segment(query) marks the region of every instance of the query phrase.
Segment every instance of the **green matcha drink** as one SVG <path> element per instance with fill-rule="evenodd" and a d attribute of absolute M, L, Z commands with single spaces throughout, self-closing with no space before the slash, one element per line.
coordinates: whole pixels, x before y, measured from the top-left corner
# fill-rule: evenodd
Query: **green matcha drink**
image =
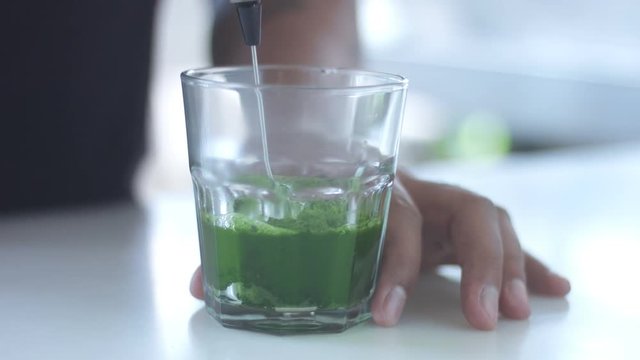
<path fill-rule="evenodd" d="M 318 201 L 305 204 L 301 220 L 261 222 L 252 221 L 237 213 L 227 218 L 228 227 L 218 226 L 210 217 L 203 220 L 204 241 L 203 245 L 207 258 L 213 263 L 207 269 L 206 277 L 221 294 L 226 289 L 232 288 L 233 294 L 229 301 L 237 301 L 247 306 L 272 309 L 285 308 L 309 307 L 327 309 L 344 309 L 355 305 L 367 298 L 372 286 L 375 264 L 381 237 L 382 223 L 379 219 L 362 220 L 352 226 L 339 224 L 340 206 L 331 201 Z"/>
<path fill-rule="evenodd" d="M 315 318 L 324 316 L 323 324 L 335 314 L 342 313 L 328 331 L 345 328 L 368 318 L 368 305 L 374 288 L 392 177 L 379 175 L 367 179 L 349 178 L 335 179 L 295 177 L 279 177 L 276 183 L 283 189 L 277 194 L 263 190 L 269 188 L 269 179 L 264 177 L 247 177 L 238 179 L 221 191 L 232 195 L 225 203 L 225 211 L 213 211 L 201 206 L 199 213 L 201 250 L 207 300 L 210 311 L 225 325 L 235 327 L 232 317 L 225 319 L 224 314 L 253 314 L 255 328 L 270 331 L 277 331 L 279 318 L 298 318 L 301 326 L 294 331 L 317 331 Z M 242 327 L 248 327 L 245 318 Z M 290 320 L 286 330 L 291 331 Z"/>

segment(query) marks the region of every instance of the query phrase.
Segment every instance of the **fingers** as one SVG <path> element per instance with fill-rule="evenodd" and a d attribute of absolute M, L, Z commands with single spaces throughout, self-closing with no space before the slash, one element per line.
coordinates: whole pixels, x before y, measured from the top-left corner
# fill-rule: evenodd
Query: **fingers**
<path fill-rule="evenodd" d="M 408 194 L 400 182 L 395 182 L 390 207 L 381 269 L 378 278 L 378 282 L 372 303 L 372 313 L 374 321 L 379 325 L 392 326 L 397 323 L 403 310 L 408 295 L 416 283 L 419 274 L 421 254 L 421 232 L 422 220 L 419 212 Z"/>
<path fill-rule="evenodd" d="M 570 292 L 571 288 L 570 282 L 565 278 L 558 275 L 550 271 L 546 266 L 536 259 L 528 254 L 525 254 L 525 266 L 527 274 L 527 284 L 531 291 L 544 295 L 555 296 L 564 296 Z"/>
<path fill-rule="evenodd" d="M 463 312 L 471 325 L 479 329 L 488 330 L 493 329 L 496 325 L 498 317 L 499 301 L 502 285 L 503 249 L 497 211 L 495 207 L 489 200 L 470 193 L 461 194 L 460 202 L 451 222 L 450 228 L 452 241 L 455 247 L 462 270 L 461 291 Z"/>
<path fill-rule="evenodd" d="M 425 234 L 425 242 L 432 241 L 429 234 L 435 234 L 437 238 L 446 238 L 453 245 L 455 256 L 453 260 L 462 267 L 461 295 L 463 312 L 471 325 L 477 328 L 487 330 L 495 328 L 498 316 L 499 299 L 502 286 L 504 249 L 503 248 L 497 209 L 490 200 L 459 188 L 442 184 L 420 181 L 400 172 L 401 178 L 408 188 L 422 214 L 425 228 L 429 233 Z"/>
<path fill-rule="evenodd" d="M 190 284 L 190 291 L 192 295 L 196 298 L 201 300 L 204 299 L 204 295 L 203 286 L 201 266 L 198 266 L 192 277 Z"/>
<path fill-rule="evenodd" d="M 525 261 L 524 254 L 519 243 L 518 239 L 507 212 L 498 206 L 498 219 L 500 228 L 504 254 L 503 267 L 503 284 L 500 296 L 499 305 L 501 313 L 509 318 L 520 319 L 525 319 L 529 317 L 531 311 L 529 305 L 526 284 Z"/>

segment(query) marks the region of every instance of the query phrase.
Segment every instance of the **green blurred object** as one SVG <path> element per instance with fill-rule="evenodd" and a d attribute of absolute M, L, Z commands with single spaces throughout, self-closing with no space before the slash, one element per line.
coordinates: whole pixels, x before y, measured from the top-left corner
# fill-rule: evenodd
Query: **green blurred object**
<path fill-rule="evenodd" d="M 509 129 L 501 117 L 496 114 L 489 112 L 474 112 L 469 114 L 461 121 L 459 125 L 439 141 L 435 144 L 435 153 L 437 158 L 443 158 L 448 159 L 452 158 L 461 159 L 489 160 L 503 157 L 510 152 L 512 143 Z"/>

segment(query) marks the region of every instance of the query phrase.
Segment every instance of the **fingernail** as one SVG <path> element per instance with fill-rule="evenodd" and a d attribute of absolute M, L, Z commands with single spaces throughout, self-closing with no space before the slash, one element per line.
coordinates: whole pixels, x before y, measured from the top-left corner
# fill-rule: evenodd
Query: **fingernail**
<path fill-rule="evenodd" d="M 386 297 L 384 307 L 385 316 L 389 323 L 389 325 L 394 325 L 398 322 L 406 301 L 407 297 L 406 292 L 402 286 L 395 286 L 389 293 Z"/>
<path fill-rule="evenodd" d="M 555 278 L 556 284 L 557 282 L 559 288 L 559 292 L 565 294 L 569 293 L 571 289 L 571 285 L 568 279 L 560 275 L 555 273 L 550 273 L 551 277 Z"/>
<path fill-rule="evenodd" d="M 497 323 L 498 313 L 498 304 L 499 294 L 497 288 L 493 286 L 489 285 L 484 287 L 481 293 L 480 298 L 481 304 L 486 314 L 488 319 L 493 323 Z"/>
<path fill-rule="evenodd" d="M 522 279 L 514 279 L 509 282 L 507 290 L 512 301 L 518 304 L 524 305 L 528 313 L 529 311 L 529 307 L 527 291 L 525 283 Z"/>

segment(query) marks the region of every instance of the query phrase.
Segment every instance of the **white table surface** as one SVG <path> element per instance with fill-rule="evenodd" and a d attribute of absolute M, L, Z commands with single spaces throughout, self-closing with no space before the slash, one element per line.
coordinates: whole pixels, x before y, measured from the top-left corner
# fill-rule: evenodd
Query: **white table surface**
<path fill-rule="evenodd" d="M 637 265 L 640 261 L 640 144 L 515 157 L 501 163 L 480 165 L 434 164 L 415 170 L 425 177 L 461 184 L 487 195 L 510 210 L 524 246 L 570 278 L 574 289 L 567 299 L 532 298 L 532 315 L 528 321 L 501 320 L 495 332 L 471 330 L 460 313 L 457 272 L 453 267 L 423 278 L 397 328 L 379 328 L 369 322 L 337 335 L 276 336 L 224 328 L 208 316 L 201 303 L 188 295 L 188 282 L 198 259 L 194 211 L 190 195 L 166 195 L 140 208 L 128 205 L 0 218 L 0 359 L 302 359 L 419 359 L 464 358 L 475 359 L 640 359 L 640 272 Z"/>

